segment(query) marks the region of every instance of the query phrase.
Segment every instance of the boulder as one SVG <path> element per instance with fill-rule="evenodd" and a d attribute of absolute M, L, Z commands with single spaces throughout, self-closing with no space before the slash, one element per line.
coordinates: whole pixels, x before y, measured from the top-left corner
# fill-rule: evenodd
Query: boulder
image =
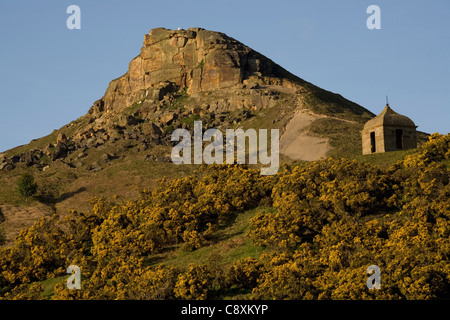
<path fill-rule="evenodd" d="M 12 156 L 10 159 L 6 160 L 11 163 L 16 163 L 20 162 L 20 156 L 16 155 Z"/>
<path fill-rule="evenodd" d="M 73 165 L 64 161 L 61 159 L 57 159 L 52 163 L 52 167 L 58 169 L 68 169 L 73 168 Z"/>
<path fill-rule="evenodd" d="M 141 143 L 139 146 L 138 144 L 137 152 L 142 152 L 148 150 L 149 148 L 148 144 L 145 142 Z"/>
<path fill-rule="evenodd" d="M 83 146 L 89 149 L 91 148 L 95 148 L 97 146 L 96 143 L 96 139 L 92 138 L 90 138 L 84 141 L 83 142 Z"/>
<path fill-rule="evenodd" d="M 95 118 L 99 117 L 104 110 L 104 101 L 101 99 L 100 99 L 96 101 L 90 109 L 88 113 L 89 114 L 93 116 Z"/>
<path fill-rule="evenodd" d="M 80 159 L 86 157 L 87 155 L 84 151 L 81 151 L 79 154 L 78 152 L 77 159 Z"/>
<path fill-rule="evenodd" d="M 36 149 L 32 152 L 34 152 L 34 157 L 38 159 L 40 159 L 43 155 L 43 154 L 42 150 L 38 149 Z"/>
<path fill-rule="evenodd" d="M 103 168 L 96 163 L 93 163 L 92 165 L 86 168 L 89 171 L 93 172 L 97 172 L 103 170 Z"/>
<path fill-rule="evenodd" d="M 110 137 L 106 132 L 102 134 L 101 134 L 99 138 L 103 140 L 103 141 L 107 141 L 111 138 Z"/>
<path fill-rule="evenodd" d="M 157 158 L 156 156 L 154 160 L 158 162 L 172 162 L 172 159 L 170 157 L 164 156 L 158 156 Z"/>
<path fill-rule="evenodd" d="M 83 162 L 76 162 L 75 165 L 76 168 L 79 168 L 83 166 Z"/>
<path fill-rule="evenodd" d="M 247 119 L 248 119 L 252 117 L 252 113 L 251 112 L 247 110 L 243 110 L 241 113 L 244 118 Z"/>
<path fill-rule="evenodd" d="M 156 111 L 156 107 L 153 100 L 145 100 L 140 110 L 139 111 L 140 116 L 144 119 L 148 118 L 150 115 Z"/>
<path fill-rule="evenodd" d="M 160 123 L 163 125 L 169 125 L 177 118 L 177 114 L 173 112 L 163 114 L 160 118 Z"/>
<path fill-rule="evenodd" d="M 128 131 L 124 133 L 124 138 L 127 139 L 132 140 L 136 140 L 140 137 L 139 136 L 138 132 L 134 131 Z"/>
<path fill-rule="evenodd" d="M 67 144 L 68 142 L 68 140 L 65 134 L 64 133 L 60 133 L 57 138 L 57 139 L 56 143 L 59 144 Z"/>
<path fill-rule="evenodd" d="M 43 149 L 43 153 L 44 155 L 49 156 L 52 154 L 54 147 L 54 145 L 52 144 L 47 144 Z"/>
<path fill-rule="evenodd" d="M 159 126 L 152 122 L 145 122 L 142 126 L 142 130 L 143 134 L 148 135 L 156 135 L 158 136 L 162 134 L 162 131 Z"/>
<path fill-rule="evenodd" d="M 41 163 L 34 163 L 32 166 L 35 168 L 39 169 L 43 169 L 45 166 L 45 164 Z"/>
<path fill-rule="evenodd" d="M 32 151 L 28 151 L 23 153 L 20 155 L 20 162 L 25 162 L 25 163 L 27 166 L 31 166 L 34 162 L 34 156 Z"/>
<path fill-rule="evenodd" d="M 15 165 L 13 163 L 7 162 L 3 162 L 5 163 L 0 164 L 0 170 L 11 171 L 11 170 L 15 169 Z"/>
<path fill-rule="evenodd" d="M 62 143 L 58 143 L 52 151 L 50 156 L 52 161 L 54 161 L 58 159 L 63 159 L 67 156 L 67 152 L 68 150 L 67 145 L 66 145 Z"/>
<path fill-rule="evenodd" d="M 95 147 L 97 147 L 105 144 L 105 140 L 101 139 L 103 138 L 99 138 L 95 140 Z"/>
<path fill-rule="evenodd" d="M 124 127 L 132 125 L 136 125 L 138 122 L 138 120 L 132 115 L 122 115 L 120 116 L 119 117 L 119 122 L 118 122 L 121 127 Z"/>
<path fill-rule="evenodd" d="M 102 153 L 101 160 L 104 161 L 109 161 L 111 159 L 111 155 L 107 153 L 103 154 Z"/>

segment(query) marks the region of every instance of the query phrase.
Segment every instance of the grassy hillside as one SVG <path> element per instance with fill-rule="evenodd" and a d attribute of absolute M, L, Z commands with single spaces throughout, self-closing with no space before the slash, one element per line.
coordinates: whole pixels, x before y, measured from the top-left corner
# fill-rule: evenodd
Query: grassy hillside
<path fill-rule="evenodd" d="M 448 248 L 450 229 L 449 156 L 450 136 L 432 135 L 428 143 L 385 170 L 361 161 L 344 159 L 330 159 L 284 168 L 275 176 L 260 176 L 259 171 L 239 166 L 205 166 L 189 177 L 162 181 L 152 190 L 142 190 L 135 201 L 109 201 L 96 200 L 90 210 L 46 217 L 23 232 L 10 249 L 2 249 L 0 256 L 0 280 L 1 294 L 4 298 L 33 299 L 222 299 L 244 298 L 265 299 L 449 299 L 450 269 Z M 80 265 L 83 273 L 83 290 L 66 290 L 64 284 L 66 267 L 71 264 Z M 369 291 L 366 286 L 366 267 L 376 263 L 383 271 L 383 290 Z"/>

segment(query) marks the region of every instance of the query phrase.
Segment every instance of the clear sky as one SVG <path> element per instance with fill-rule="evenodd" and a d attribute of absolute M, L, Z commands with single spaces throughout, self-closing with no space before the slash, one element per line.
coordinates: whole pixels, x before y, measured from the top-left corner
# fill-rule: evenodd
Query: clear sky
<path fill-rule="evenodd" d="M 239 0 L 216 1 L 212 0 L 167 1 L 131 0 L 42 0 L 38 1 L 0 0 L 0 152 L 27 143 L 32 139 L 44 136 L 86 113 L 94 101 L 102 97 L 110 81 L 126 72 L 130 60 L 139 54 L 145 34 L 155 27 L 178 28 L 200 27 L 223 32 L 265 55 L 294 74 L 329 91 L 336 92 L 378 114 L 385 106 L 385 95 L 389 94 L 389 103 L 394 110 L 411 118 L 421 131 L 449 133 L 450 107 L 450 0 L 341 0 L 293 0 L 289 1 Z M 74 4 L 81 8 L 81 30 L 70 30 L 66 27 L 67 7 Z M 369 5 L 378 5 L 381 10 L 381 29 L 369 30 L 365 24 L 370 15 L 366 11 Z"/>

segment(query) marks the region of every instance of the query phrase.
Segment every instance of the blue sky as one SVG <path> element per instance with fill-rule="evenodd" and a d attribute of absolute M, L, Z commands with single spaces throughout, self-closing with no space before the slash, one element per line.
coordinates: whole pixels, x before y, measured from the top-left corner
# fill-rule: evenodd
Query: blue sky
<path fill-rule="evenodd" d="M 450 0 L 421 1 L 349 0 L 268 1 L 258 0 L 235 1 L 193 0 L 188 1 L 94 0 L 77 1 L 53 0 L 28 1 L 20 0 L 0 0 L 0 152 L 27 143 L 32 139 L 44 136 L 86 113 L 94 101 L 102 97 L 110 81 L 126 72 L 130 60 L 139 54 L 145 34 L 155 27 L 178 28 L 200 27 L 225 33 L 265 55 L 294 74 L 327 90 L 338 93 L 377 114 L 384 108 L 386 93 L 393 109 L 410 117 L 423 132 L 449 133 L 450 87 Z M 81 30 L 70 30 L 66 28 L 67 6 L 77 4 L 81 10 Z M 366 27 L 367 7 L 374 4 L 381 8 L 381 30 L 370 30 Z"/>

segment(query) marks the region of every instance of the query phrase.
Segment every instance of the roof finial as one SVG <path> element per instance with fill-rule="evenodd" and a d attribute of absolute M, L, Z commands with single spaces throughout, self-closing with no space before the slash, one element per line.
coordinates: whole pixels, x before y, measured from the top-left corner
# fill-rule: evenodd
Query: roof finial
<path fill-rule="evenodd" d="M 388 95 L 386 95 L 386 106 L 389 106 L 388 99 Z"/>

